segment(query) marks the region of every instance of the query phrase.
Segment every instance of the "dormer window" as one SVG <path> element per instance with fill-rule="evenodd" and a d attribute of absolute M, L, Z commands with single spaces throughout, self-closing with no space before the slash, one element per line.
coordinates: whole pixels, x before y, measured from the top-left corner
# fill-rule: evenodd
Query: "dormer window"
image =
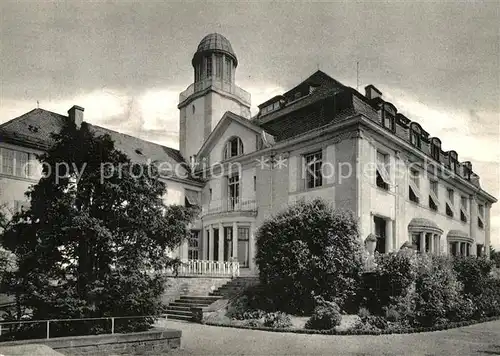
<path fill-rule="evenodd" d="M 227 159 L 238 156 L 243 154 L 243 144 L 240 138 L 238 137 L 233 137 L 226 143 L 224 151 L 224 159 Z"/>
<path fill-rule="evenodd" d="M 450 169 L 455 173 L 457 173 L 458 165 L 458 160 L 457 153 L 454 151 L 450 151 L 449 154 L 449 169 Z"/>
<path fill-rule="evenodd" d="M 441 141 L 437 138 L 432 138 L 431 145 L 431 154 L 434 159 L 438 161 L 440 160 L 441 145 Z"/>
<path fill-rule="evenodd" d="M 421 131 L 420 126 L 416 123 L 412 123 L 410 126 L 410 143 L 415 147 L 419 149 L 421 149 Z"/>
<path fill-rule="evenodd" d="M 382 109 L 382 125 L 386 128 L 394 132 L 395 130 L 395 125 L 396 109 L 392 104 L 388 103 L 384 103 Z"/>

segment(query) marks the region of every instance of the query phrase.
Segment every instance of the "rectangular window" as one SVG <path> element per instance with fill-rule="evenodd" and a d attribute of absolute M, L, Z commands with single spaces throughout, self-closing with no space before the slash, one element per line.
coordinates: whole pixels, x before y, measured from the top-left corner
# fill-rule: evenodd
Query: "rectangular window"
<path fill-rule="evenodd" d="M 224 261 L 229 261 L 232 256 L 232 252 L 233 248 L 232 249 L 233 239 L 233 228 L 231 227 L 224 227 Z"/>
<path fill-rule="evenodd" d="M 317 151 L 319 152 L 312 153 L 305 156 L 306 168 L 305 166 L 306 172 L 306 188 L 310 189 L 322 186 L 322 151 Z"/>
<path fill-rule="evenodd" d="M 460 214 L 461 212 L 460 217 L 462 222 L 467 222 L 467 217 L 463 211 L 462 209 L 461 211 Z"/>
<path fill-rule="evenodd" d="M 250 232 L 249 234 L 250 229 L 247 227 L 238 227 L 238 261 L 241 267 L 248 267 L 249 261 L 249 238 Z"/>
<path fill-rule="evenodd" d="M 385 244 L 386 246 L 386 225 L 387 223 L 385 219 L 375 216 L 374 218 L 375 234 L 377 238 L 377 240 L 376 251 L 380 253 L 386 253 Z"/>
<path fill-rule="evenodd" d="M 440 148 L 439 146 L 435 144 L 431 144 L 431 154 L 434 159 L 438 161 L 440 160 Z"/>
<path fill-rule="evenodd" d="M 476 247 L 476 255 L 479 257 L 483 256 L 483 251 L 484 245 L 481 244 L 477 244 Z"/>
<path fill-rule="evenodd" d="M 420 191 L 419 187 L 420 185 L 419 172 L 415 170 L 411 169 L 413 170 L 410 170 L 409 185 L 409 200 L 416 203 L 419 203 L 420 199 Z"/>
<path fill-rule="evenodd" d="M 198 260 L 200 256 L 199 255 L 199 239 L 200 231 L 196 230 L 191 230 L 190 235 L 188 242 L 188 259 L 193 260 Z"/>
<path fill-rule="evenodd" d="M 447 189 L 448 197 L 449 202 L 453 205 L 454 205 L 454 190 L 452 189 Z"/>
<path fill-rule="evenodd" d="M 419 133 L 413 130 L 410 130 L 410 141 L 412 145 L 420 149 L 421 148 L 420 135 Z"/>
<path fill-rule="evenodd" d="M 15 175 L 19 177 L 28 177 L 28 153 L 17 151 L 15 153 Z"/>
<path fill-rule="evenodd" d="M 438 194 L 438 181 L 432 180 L 430 180 L 430 188 L 433 193 L 437 196 Z"/>
<path fill-rule="evenodd" d="M 392 131 L 395 131 L 395 117 L 390 113 L 384 110 L 384 127 L 385 127 Z"/>
<path fill-rule="evenodd" d="M 240 175 L 236 174 L 234 175 L 229 177 L 228 180 L 228 192 L 229 202 L 228 202 L 230 210 L 234 210 L 239 202 L 239 176 Z"/>
<path fill-rule="evenodd" d="M 254 191 L 256 191 L 257 181 L 256 180 L 256 176 L 253 176 L 253 181 Z"/>
<path fill-rule="evenodd" d="M 3 148 L 1 149 L 2 155 L 2 173 L 8 175 L 14 175 L 14 167 L 15 155 L 15 151 L 9 149 Z"/>
<path fill-rule="evenodd" d="M 212 192 L 212 188 L 209 188 L 209 201 L 212 201 L 213 197 Z"/>
<path fill-rule="evenodd" d="M 218 54 L 216 54 L 216 59 L 215 57 L 216 63 L 216 77 L 218 78 L 222 78 L 223 76 L 223 59 L 222 55 Z"/>
<path fill-rule="evenodd" d="M 438 209 L 438 207 L 431 195 L 429 195 L 429 208 L 434 211 L 437 211 Z"/>
<path fill-rule="evenodd" d="M 477 223 L 479 228 L 484 229 L 484 224 L 481 218 L 479 217 L 478 216 Z"/>
<path fill-rule="evenodd" d="M 480 217 L 484 217 L 484 205 L 480 204 L 478 206 L 478 212 Z"/>
<path fill-rule="evenodd" d="M 447 216 L 451 217 L 455 216 L 454 215 L 453 211 L 451 207 L 447 202 L 446 205 L 446 212 Z"/>
<path fill-rule="evenodd" d="M 390 185 L 390 172 L 389 155 L 381 152 L 377 150 L 377 163 L 376 161 L 377 168 L 376 185 L 380 188 L 388 190 Z"/>
<path fill-rule="evenodd" d="M 461 196 L 461 204 L 462 208 L 466 211 L 468 211 L 468 206 L 467 201 L 468 201 L 467 197 Z"/>

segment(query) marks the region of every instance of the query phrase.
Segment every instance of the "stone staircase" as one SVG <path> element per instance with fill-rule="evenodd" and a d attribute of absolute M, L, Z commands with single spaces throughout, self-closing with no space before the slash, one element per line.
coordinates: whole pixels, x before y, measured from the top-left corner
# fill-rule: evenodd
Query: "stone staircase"
<path fill-rule="evenodd" d="M 224 285 L 204 296 L 196 295 L 184 295 L 172 302 L 168 304 L 166 315 L 168 319 L 174 319 L 178 320 L 191 321 L 192 317 L 191 308 L 196 307 L 204 308 L 221 299 L 228 299 L 240 293 L 248 286 L 258 283 L 258 277 L 237 277 Z"/>

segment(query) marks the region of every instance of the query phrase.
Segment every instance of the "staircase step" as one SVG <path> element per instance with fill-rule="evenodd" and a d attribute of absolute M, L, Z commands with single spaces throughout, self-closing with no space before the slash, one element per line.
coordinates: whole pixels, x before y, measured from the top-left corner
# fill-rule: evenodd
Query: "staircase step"
<path fill-rule="evenodd" d="M 167 315 L 173 315 L 188 316 L 192 316 L 192 312 L 190 311 L 181 310 L 177 310 L 167 309 Z"/>
<path fill-rule="evenodd" d="M 209 295 L 201 297 L 193 296 L 181 296 L 181 298 L 176 301 L 181 302 L 187 302 L 205 304 L 207 303 L 210 304 L 219 299 L 220 299 L 220 297 L 214 296 L 207 296 Z"/>
<path fill-rule="evenodd" d="M 185 296 L 181 296 L 180 299 L 197 299 L 201 300 L 206 299 L 214 299 L 214 298 L 207 296 L 191 296 L 187 295 Z"/>
<path fill-rule="evenodd" d="M 173 306 L 186 307 L 190 308 L 193 307 L 204 307 L 208 305 L 205 303 L 195 303 L 177 302 L 178 301 L 170 303 L 169 302 L 169 306 Z"/>
<path fill-rule="evenodd" d="M 191 321 L 192 320 L 192 316 L 177 315 L 173 314 L 168 314 L 167 312 L 167 322 L 168 324 L 168 319 L 181 320 L 187 321 Z"/>

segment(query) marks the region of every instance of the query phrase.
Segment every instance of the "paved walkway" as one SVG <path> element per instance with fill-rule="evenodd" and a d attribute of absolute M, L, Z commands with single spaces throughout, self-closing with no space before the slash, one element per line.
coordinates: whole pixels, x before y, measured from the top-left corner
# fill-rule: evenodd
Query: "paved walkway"
<path fill-rule="evenodd" d="M 358 336 L 342 336 L 310 335 L 287 333 L 279 333 L 207 326 L 196 324 L 168 321 L 169 328 L 182 330 L 181 348 L 171 353 L 176 356 L 195 355 L 205 356 L 214 355 L 340 355 L 451 355 L 500 355 L 500 321 L 496 321 L 450 330 L 427 333 L 400 335 Z"/>

